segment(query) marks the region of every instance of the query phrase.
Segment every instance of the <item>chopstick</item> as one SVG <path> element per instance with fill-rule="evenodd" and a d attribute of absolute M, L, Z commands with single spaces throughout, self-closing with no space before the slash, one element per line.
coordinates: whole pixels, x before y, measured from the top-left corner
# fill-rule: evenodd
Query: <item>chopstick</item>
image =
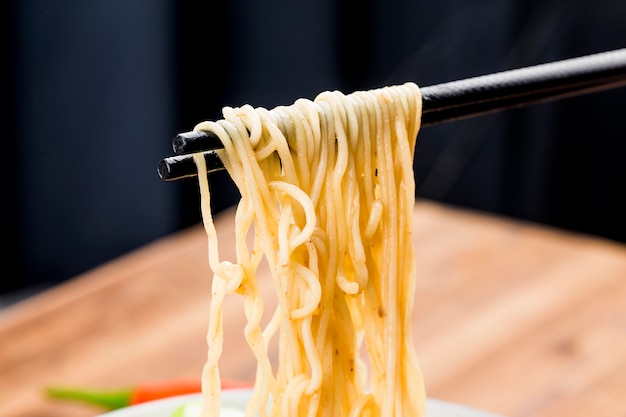
<path fill-rule="evenodd" d="M 420 88 L 423 102 L 421 127 L 426 127 L 446 122 L 468 118 L 505 110 L 626 86 L 626 49 L 611 51 L 480 76 Z M 214 151 L 222 147 L 221 141 L 213 134 L 208 132 L 194 131 L 179 134 L 172 140 L 175 156 L 163 159 L 158 163 L 158 173 L 163 180 L 169 181 L 197 175 L 196 166 L 190 154 L 203 151 L 209 173 L 223 169 L 222 163 Z"/>

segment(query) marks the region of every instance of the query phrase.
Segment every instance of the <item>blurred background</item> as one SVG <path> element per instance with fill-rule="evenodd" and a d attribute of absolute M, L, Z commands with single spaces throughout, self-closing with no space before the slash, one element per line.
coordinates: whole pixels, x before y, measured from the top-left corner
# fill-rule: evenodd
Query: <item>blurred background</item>
<path fill-rule="evenodd" d="M 469 2 L 457 0 L 318 0 L 314 2 L 234 0 L 183 2 L 171 0 L 69 0 L 61 2 L 38 0 L 2 1 L 2 157 L 0 188 L 0 307 L 61 282 L 152 241 L 200 221 L 196 181 L 162 182 L 156 172 L 157 161 L 172 154 L 171 138 L 203 120 L 219 119 L 222 106 L 250 104 L 269 108 L 289 104 L 299 97 L 314 98 L 320 91 L 338 89 L 347 92 L 412 81 L 422 86 L 508 69 L 626 47 L 626 2 L 619 0 L 489 0 Z M 626 243 L 626 163 L 626 125 L 623 120 L 626 107 L 626 88 L 423 129 L 419 136 L 415 161 L 417 197 L 540 223 Z M 238 194 L 225 174 L 212 175 L 216 212 L 234 204 Z"/>

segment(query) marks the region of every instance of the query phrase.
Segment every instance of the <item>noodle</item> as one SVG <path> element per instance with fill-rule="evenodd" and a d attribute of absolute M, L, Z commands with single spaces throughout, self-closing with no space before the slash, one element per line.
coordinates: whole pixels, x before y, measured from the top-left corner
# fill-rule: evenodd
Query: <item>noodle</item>
<path fill-rule="evenodd" d="M 242 195 L 236 211 L 236 264 L 220 261 L 216 234 L 210 210 L 210 193 L 206 175 L 199 175 L 202 213 L 209 243 L 209 263 L 214 273 L 208 335 L 208 357 L 203 372 L 204 417 L 219 416 L 220 382 L 218 363 L 223 344 L 222 303 L 227 294 L 238 293 L 243 297 L 247 324 L 243 332 L 257 361 L 256 378 L 246 416 L 426 416 L 423 380 L 413 345 L 410 322 L 415 284 L 415 268 L 411 234 L 415 184 L 412 166 L 414 148 L 421 117 L 421 96 L 416 84 L 406 84 L 345 95 L 337 91 L 320 93 L 314 101 L 299 98 L 294 104 L 270 110 L 248 106 L 223 109 L 224 120 L 200 123 L 195 129 L 214 132 L 225 145 L 219 156 Z M 255 271 L 265 257 L 279 303 L 267 326 L 260 326 L 264 308 Z M 268 343 L 278 337 L 279 362 L 274 370 L 268 355 Z M 206 173 L 203 156 L 194 155 L 199 173 Z M 252 230 L 254 238 L 249 248 L 246 238 Z"/>

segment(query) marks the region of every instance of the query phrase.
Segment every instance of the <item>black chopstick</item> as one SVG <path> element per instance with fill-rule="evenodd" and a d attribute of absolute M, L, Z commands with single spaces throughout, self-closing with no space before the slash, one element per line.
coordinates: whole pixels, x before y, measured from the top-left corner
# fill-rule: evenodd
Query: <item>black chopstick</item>
<path fill-rule="evenodd" d="M 626 86 L 626 48 L 601 53 L 512 70 L 424 87 L 420 89 L 423 98 L 422 127 L 432 126 L 437 124 L 540 103 Z M 197 175 L 195 163 L 189 154 L 203 151 L 209 172 L 223 169 L 220 160 L 213 151 L 221 147 L 221 142 L 214 134 L 206 132 L 185 132 L 176 136 L 173 141 L 173 148 L 177 156 L 166 158 L 159 162 L 158 171 L 161 178 L 168 181 Z"/>
<path fill-rule="evenodd" d="M 192 154 L 186 154 L 184 155 L 178 155 L 166 158 L 159 162 L 157 170 L 161 179 L 169 181 L 190 177 L 197 176 L 197 169 Z M 203 154 L 205 160 L 208 174 L 209 173 L 225 169 L 218 155 L 213 151 L 206 151 L 201 153 Z"/>
<path fill-rule="evenodd" d="M 423 104 L 422 126 L 426 126 L 534 104 L 615 88 L 626 85 L 626 49 L 612 51 L 518 69 L 465 79 L 422 88 Z"/>

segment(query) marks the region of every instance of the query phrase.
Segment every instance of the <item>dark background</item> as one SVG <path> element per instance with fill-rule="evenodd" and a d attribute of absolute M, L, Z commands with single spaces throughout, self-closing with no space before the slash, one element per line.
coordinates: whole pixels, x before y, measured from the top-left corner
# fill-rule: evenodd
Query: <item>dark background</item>
<path fill-rule="evenodd" d="M 220 118 L 221 106 L 249 104 L 271 108 L 333 88 L 348 92 L 411 81 L 423 86 L 507 69 L 626 47 L 626 2 L 614 0 L 505 0 L 465 1 L 319 0 L 314 2 L 237 0 L 181 3 L 173 0 L 70 0 L 59 2 L 40 0 L 2 1 L 2 155 L 0 189 L 0 306 L 67 279 L 139 246 L 200 221 L 195 180 L 166 183 L 157 178 L 156 163 L 171 153 L 171 139 L 177 132 L 190 130 L 198 121 Z M 626 88 L 423 129 L 419 136 L 415 164 L 419 197 L 518 218 L 626 242 L 625 222 L 626 156 Z M 222 174 L 212 177 L 217 212 L 235 202 L 238 193 Z"/>

